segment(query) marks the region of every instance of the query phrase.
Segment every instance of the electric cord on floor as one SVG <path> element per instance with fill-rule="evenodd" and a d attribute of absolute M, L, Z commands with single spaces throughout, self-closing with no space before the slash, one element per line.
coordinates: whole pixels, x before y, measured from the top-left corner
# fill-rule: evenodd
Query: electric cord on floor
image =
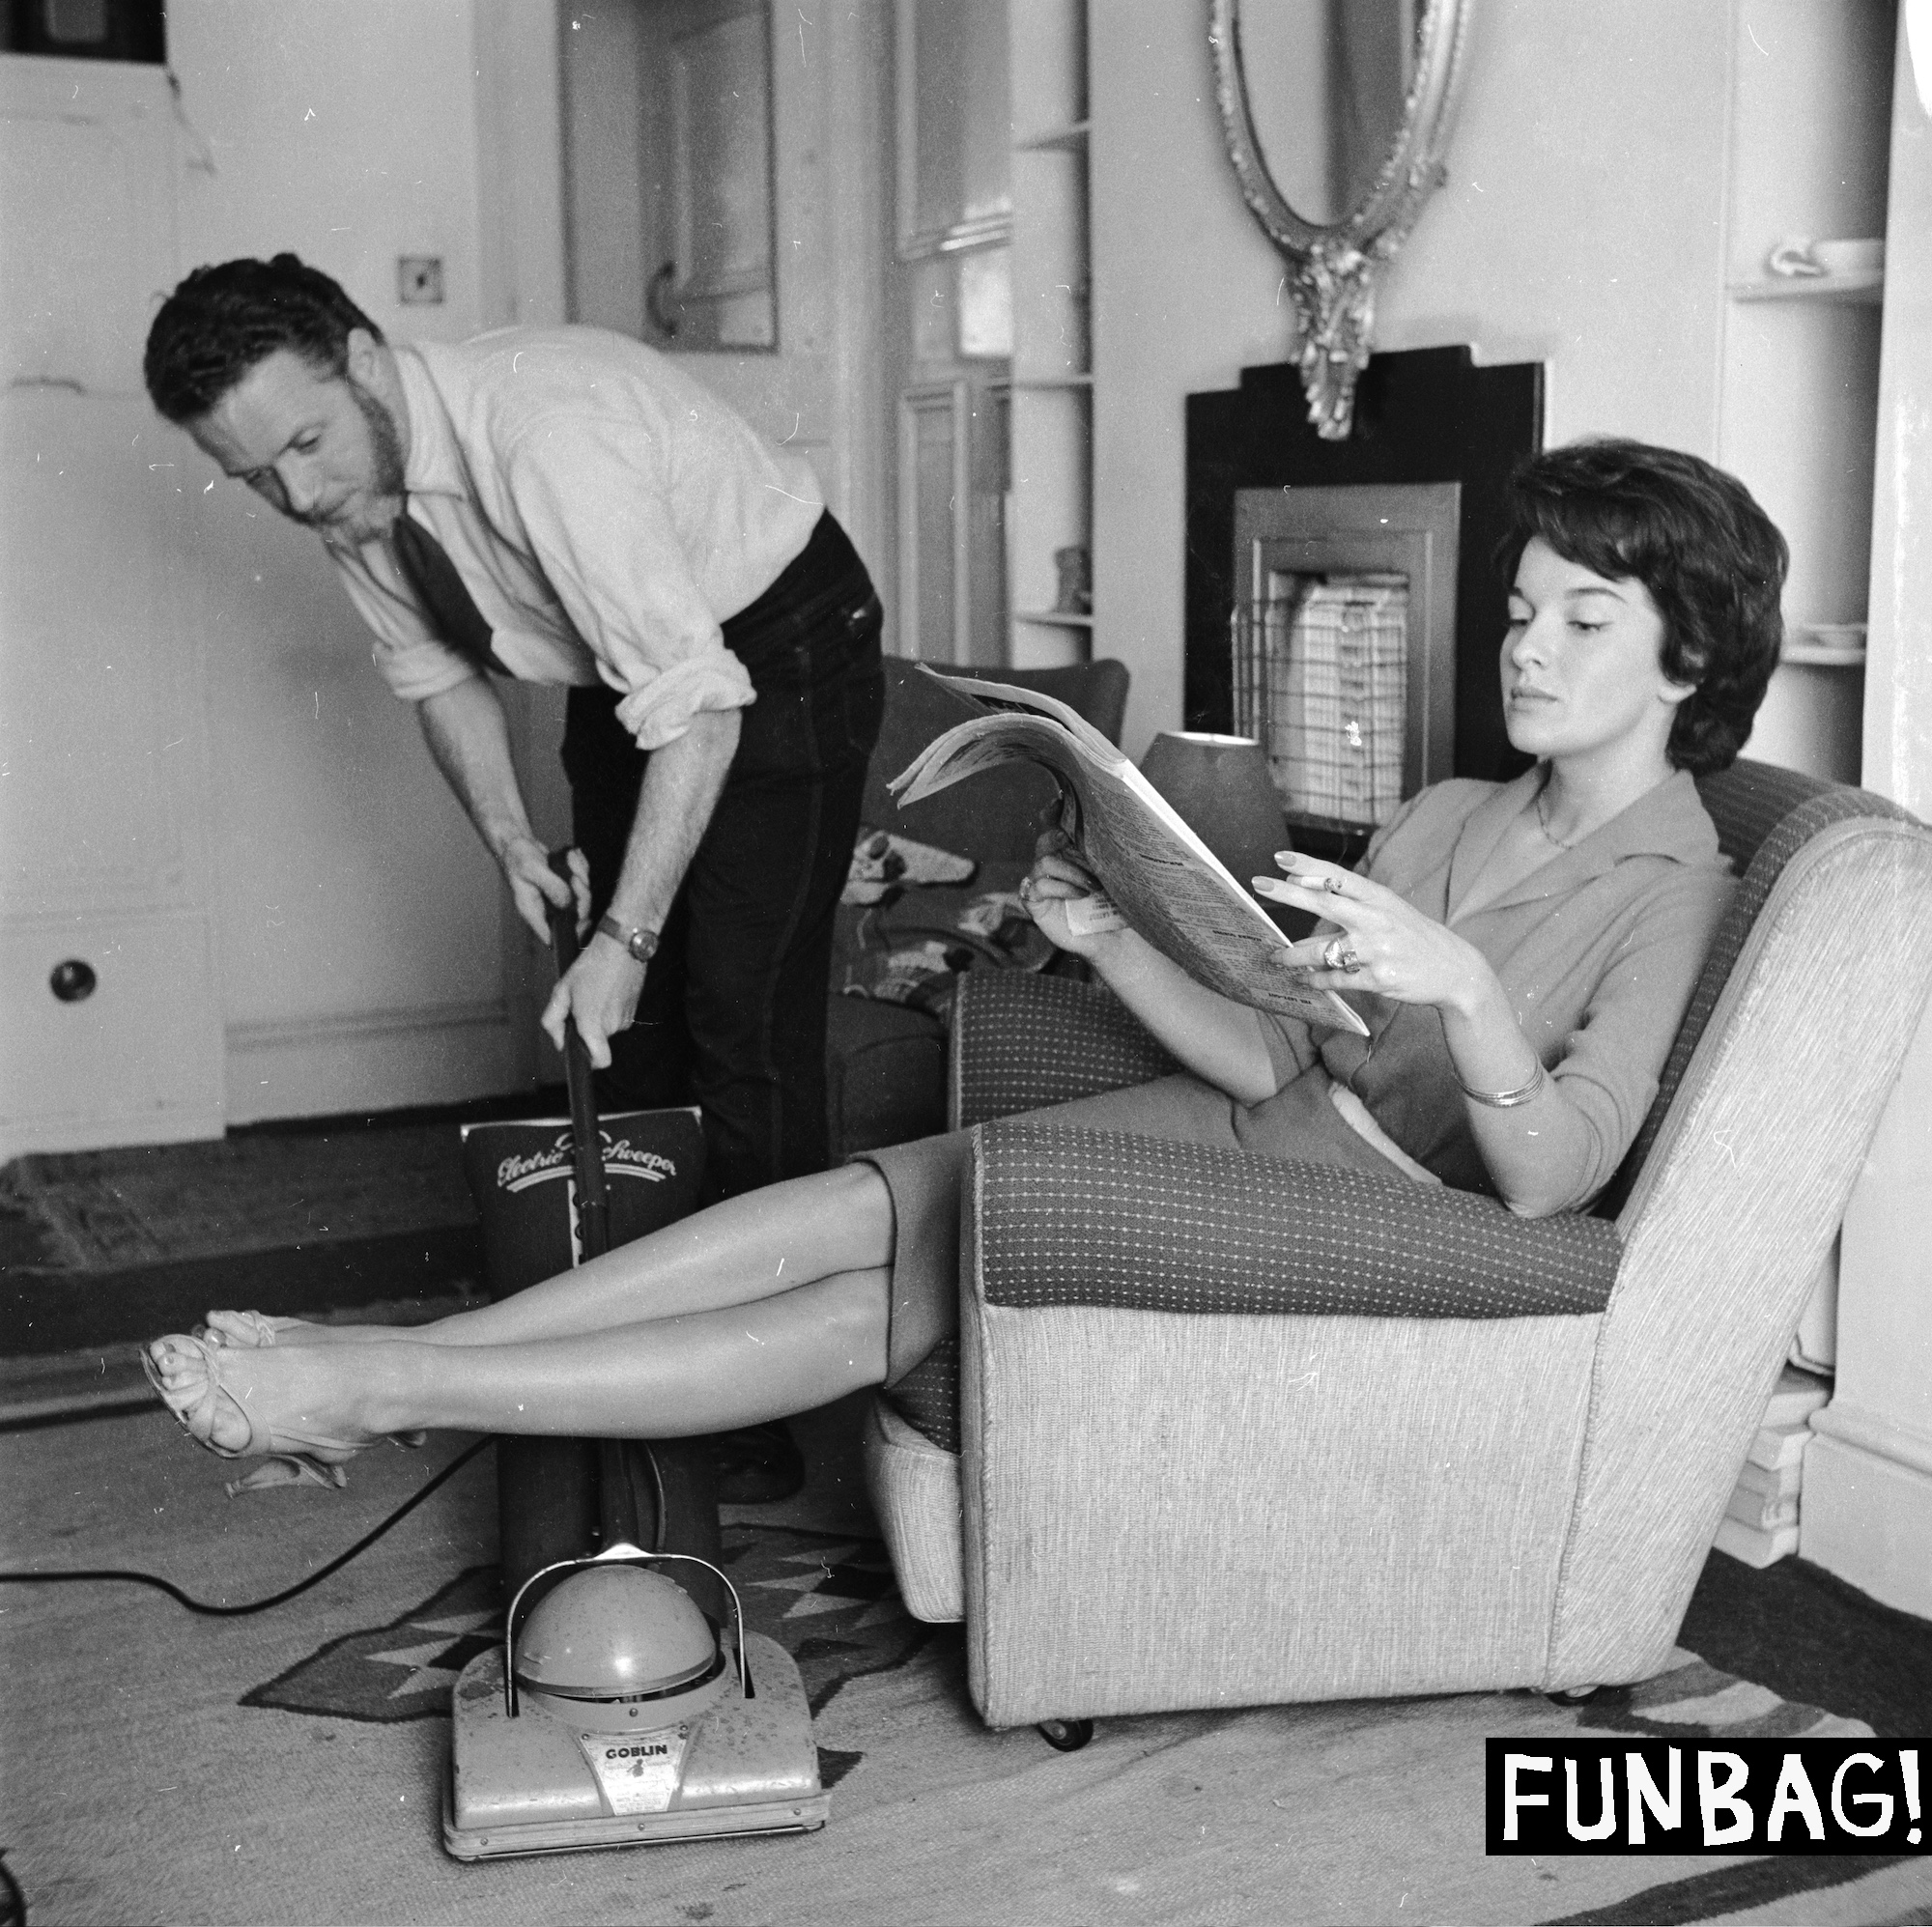
<path fill-rule="evenodd" d="M 160 1591 L 196 1615 L 221 1618 L 249 1616 L 291 1601 L 347 1566 L 399 1523 L 495 1440 L 492 1435 L 476 1440 L 432 1477 L 418 1490 L 351 1546 L 309 1576 L 269 1597 L 243 1604 L 222 1605 L 197 1601 L 159 1575 L 121 1569 L 85 1569 L 45 1573 L 0 1571 L 0 1584 L 102 1583 L 114 1582 L 143 1585 Z"/>

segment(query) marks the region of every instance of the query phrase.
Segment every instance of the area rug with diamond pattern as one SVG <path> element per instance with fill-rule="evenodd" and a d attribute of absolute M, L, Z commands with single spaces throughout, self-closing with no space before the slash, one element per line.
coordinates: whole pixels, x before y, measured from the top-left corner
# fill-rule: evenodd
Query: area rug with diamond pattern
<path fill-rule="evenodd" d="M 780 1640 L 801 1665 L 832 1814 L 817 1833 L 459 1865 L 442 1851 L 440 1816 L 451 1682 L 499 1623 L 492 1455 L 484 1452 L 363 1556 L 288 1605 L 248 1618 L 194 1618 L 158 1594 L 121 1583 L 0 1587 L 0 1660 L 10 1686 L 0 1722 L 0 1844 L 37 1927 L 65 1923 L 693 1923 L 908 1927 L 1105 1923 L 1680 1921 L 1900 1922 L 1932 1918 L 1932 1881 L 1923 1862 L 1826 1858 L 1487 1860 L 1482 1850 L 1484 1737 L 1559 1738 L 1581 1728 L 1645 1734 L 1861 1734 L 1869 1728 L 1679 1654 L 1663 1677 L 1573 1711 L 1524 1693 L 1264 1709 L 1105 1721 L 1083 1752 L 1056 1753 L 1032 1729 L 989 1733 L 971 1711 L 960 1636 L 906 1617 L 857 1488 L 851 1403 L 802 1427 L 814 1479 L 800 1502 L 727 1518 L 727 1559 L 753 1627 Z M 188 1448 L 163 1415 L 115 1412 L 0 1431 L 1 1563 L 10 1569 L 138 1568 L 226 1604 L 264 1597 L 314 1571 L 417 1489 L 465 1441 L 440 1437 L 419 1454 L 381 1448 L 355 1460 L 346 1491 L 295 1487 L 225 1499 L 219 1463 Z"/>

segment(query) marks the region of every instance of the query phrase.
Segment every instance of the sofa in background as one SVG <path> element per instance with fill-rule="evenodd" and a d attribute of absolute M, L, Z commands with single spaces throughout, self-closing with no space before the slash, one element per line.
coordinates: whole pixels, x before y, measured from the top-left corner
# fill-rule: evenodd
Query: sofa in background
<path fill-rule="evenodd" d="M 1014 890 L 1031 864 L 1041 810 L 1054 799 L 1055 785 L 1046 772 L 1023 765 L 968 779 L 902 810 L 886 787 L 935 736 L 975 712 L 911 660 L 888 657 L 882 731 L 868 769 L 863 813 L 866 831 L 884 831 L 974 860 L 975 875 L 962 885 L 909 888 L 885 906 L 840 905 L 834 951 L 828 1047 L 828 1105 L 833 1157 L 929 1134 L 946 1127 L 947 1041 L 939 1010 L 845 993 L 845 987 L 887 944 L 952 927 L 968 905 L 993 892 Z M 990 677 L 1056 696 L 1118 743 L 1130 681 L 1124 665 L 1110 660 L 1050 670 L 973 671 L 945 666 L 946 675 Z"/>

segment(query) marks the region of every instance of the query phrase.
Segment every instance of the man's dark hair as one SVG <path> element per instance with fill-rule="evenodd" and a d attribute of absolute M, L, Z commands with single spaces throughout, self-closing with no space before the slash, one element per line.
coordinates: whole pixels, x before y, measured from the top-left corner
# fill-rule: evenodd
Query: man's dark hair
<path fill-rule="evenodd" d="M 1660 665 L 1671 682 L 1693 686 L 1695 693 L 1678 706 L 1666 749 L 1671 765 L 1700 776 L 1727 768 L 1740 752 L 1778 660 L 1782 640 L 1781 595 L 1789 559 L 1786 541 L 1740 481 L 1694 455 L 1625 439 L 1582 440 L 1528 458 L 1511 477 L 1507 503 L 1508 526 L 1497 556 L 1510 580 L 1529 540 L 1538 537 L 1562 557 L 1609 580 L 1636 580 L 1646 588 L 1664 622 Z"/>
<path fill-rule="evenodd" d="M 151 400 L 165 418 L 182 425 L 204 416 L 261 361 L 281 348 L 294 351 L 320 372 L 346 373 L 348 335 L 359 327 L 381 343 L 383 332 L 329 276 L 304 264 L 294 253 L 281 253 L 267 262 L 247 257 L 194 269 L 167 298 L 151 326 L 144 356 L 144 377 Z"/>

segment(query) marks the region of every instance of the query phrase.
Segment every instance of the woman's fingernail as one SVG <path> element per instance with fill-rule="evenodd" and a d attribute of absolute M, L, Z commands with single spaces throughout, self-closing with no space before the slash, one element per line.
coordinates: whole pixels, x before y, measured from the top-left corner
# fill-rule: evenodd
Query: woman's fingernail
<path fill-rule="evenodd" d="M 1273 860 L 1285 870 L 1293 870 L 1295 866 L 1295 853 L 1290 850 L 1275 851 Z"/>

